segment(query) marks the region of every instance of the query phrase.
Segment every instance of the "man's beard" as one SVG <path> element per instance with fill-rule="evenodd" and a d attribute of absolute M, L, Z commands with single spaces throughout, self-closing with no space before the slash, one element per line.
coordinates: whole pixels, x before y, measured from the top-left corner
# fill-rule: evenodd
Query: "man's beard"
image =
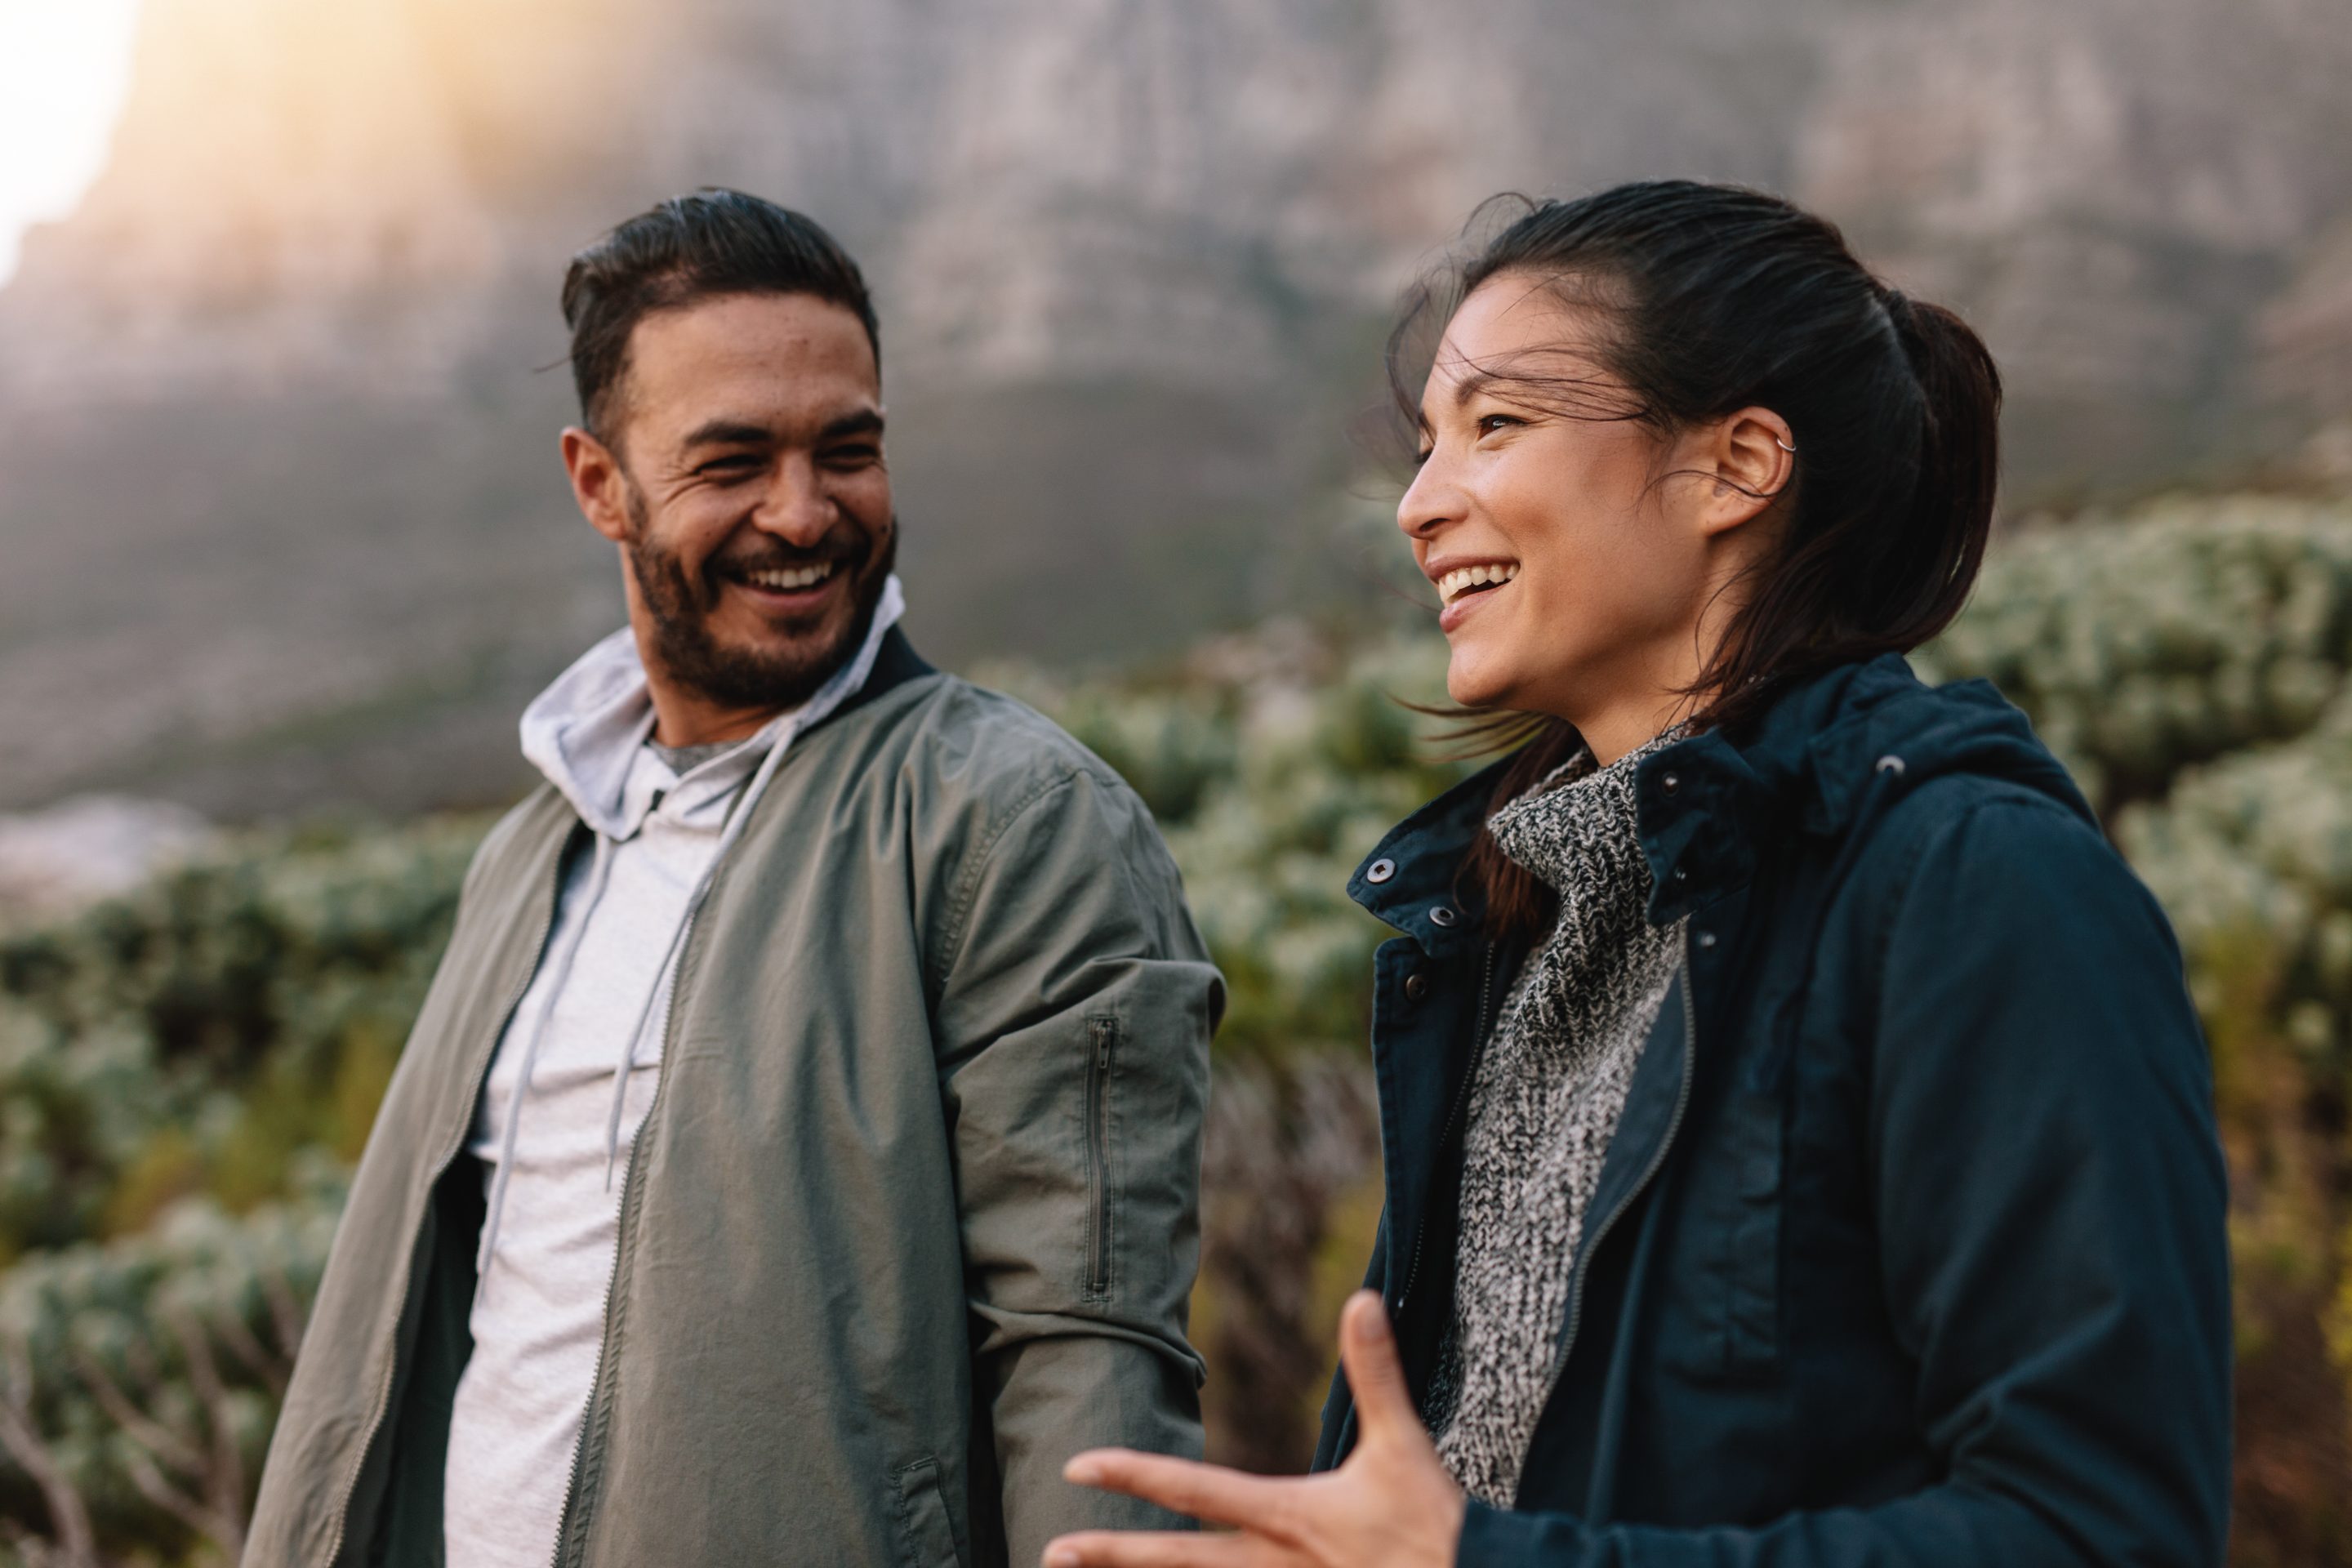
<path fill-rule="evenodd" d="M 667 677 L 720 707 L 782 711 L 807 702 L 862 647 L 896 560 L 896 518 L 878 545 L 870 534 L 859 534 L 856 545 L 846 549 L 828 543 L 814 551 L 796 551 L 770 541 L 772 548 L 754 554 L 711 558 L 698 576 L 653 542 L 642 499 L 633 492 L 625 501 L 635 534 L 627 545 L 639 597 L 652 621 L 655 655 Z M 709 627 L 729 574 L 762 569 L 803 567 L 826 559 L 837 562 L 836 570 L 849 574 L 854 611 L 838 632 L 820 639 L 816 627 L 782 648 L 762 649 L 723 647 Z"/>

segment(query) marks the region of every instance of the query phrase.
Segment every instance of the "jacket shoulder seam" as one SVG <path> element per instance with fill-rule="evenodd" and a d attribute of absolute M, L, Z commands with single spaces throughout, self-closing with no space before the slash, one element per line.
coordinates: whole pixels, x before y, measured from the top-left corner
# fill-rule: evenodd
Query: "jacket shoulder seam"
<path fill-rule="evenodd" d="M 1080 774 L 1076 768 L 1060 768 L 1045 773 L 1016 796 L 972 852 L 969 865 L 958 883 L 934 983 L 943 987 L 960 955 L 980 883 L 996 850 L 1010 830 L 1047 795 L 1071 786 Z"/>
<path fill-rule="evenodd" d="M 1131 788 L 1118 773 L 1055 720 L 1017 698 L 940 671 L 940 687 L 931 700 L 945 703 L 959 699 L 974 708 L 1008 711 L 1019 720 L 1021 731 L 1032 741 L 1037 765 L 1055 777 L 1089 776 L 1101 784 L 1127 790 Z M 976 715 L 958 721 L 967 726 L 984 721 Z"/>
<path fill-rule="evenodd" d="M 1880 935 L 1872 967 L 1872 996 L 1884 997 L 1886 973 L 1895 936 L 1931 851 L 1988 813 L 2007 812 L 2053 818 L 2057 823 L 2088 829 L 2088 826 L 2060 804 L 2025 790 L 2003 788 L 1968 801 L 1946 820 L 1925 825 L 1913 836 L 1902 870 L 1899 885 L 1890 902 L 1888 918 L 1880 924 Z"/>

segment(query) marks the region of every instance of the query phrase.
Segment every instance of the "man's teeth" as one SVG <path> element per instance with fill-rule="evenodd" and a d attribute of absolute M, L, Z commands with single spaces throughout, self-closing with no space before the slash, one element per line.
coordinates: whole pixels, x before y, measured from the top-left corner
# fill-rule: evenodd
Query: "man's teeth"
<path fill-rule="evenodd" d="M 1442 599 L 1450 604 L 1468 590 L 1486 584 L 1499 584 L 1510 582 L 1518 574 L 1519 567 L 1516 563 L 1485 563 L 1459 568 L 1443 574 L 1438 583 Z"/>
<path fill-rule="evenodd" d="M 795 591 L 815 585 L 833 574 L 835 563 L 827 562 L 802 568 L 757 570 L 746 574 L 746 580 L 753 585 L 772 591 Z"/>

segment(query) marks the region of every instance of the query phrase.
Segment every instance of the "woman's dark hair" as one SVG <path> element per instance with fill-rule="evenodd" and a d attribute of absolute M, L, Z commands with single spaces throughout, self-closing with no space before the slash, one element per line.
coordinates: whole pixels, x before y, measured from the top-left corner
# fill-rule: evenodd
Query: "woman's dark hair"
<path fill-rule="evenodd" d="M 572 333 L 571 362 L 583 421 L 600 439 L 611 443 L 634 326 L 646 316 L 709 298 L 734 294 L 807 294 L 842 307 L 860 320 L 879 363 L 878 321 L 859 266 L 829 233 L 807 216 L 739 191 L 709 186 L 688 195 L 671 198 L 622 223 L 572 258 L 562 286 L 562 310 Z"/>
<path fill-rule="evenodd" d="M 1467 260 L 1418 289 L 1390 342 L 1389 374 L 1402 411 L 1416 420 L 1421 380 L 1413 347 L 1477 286 L 1505 274 L 1554 289 L 1592 319 L 1601 371 L 1621 385 L 1596 405 L 1591 384 L 1499 372 L 1515 391 L 1581 416 L 1637 419 L 1664 436 L 1759 405 L 1788 421 L 1797 455 L 1791 487 L 1775 502 L 1777 523 L 1720 643 L 1692 688 L 1696 726 L 1739 730 L 1792 680 L 1838 664 L 1914 648 L 1943 630 L 1966 602 L 1981 560 L 1995 500 L 2000 378 L 1982 342 L 1955 313 L 1887 288 L 1859 263 L 1834 226 L 1767 193 L 1687 181 L 1630 184 L 1572 201 L 1536 203 Z M 1565 721 L 1472 713 L 1466 732 L 1493 749 L 1525 742 L 1500 779 L 1495 805 L 1520 795 L 1575 754 L 1582 742 Z M 1550 892 L 1481 833 L 1465 869 L 1495 931 L 1541 930 L 1552 917 Z"/>

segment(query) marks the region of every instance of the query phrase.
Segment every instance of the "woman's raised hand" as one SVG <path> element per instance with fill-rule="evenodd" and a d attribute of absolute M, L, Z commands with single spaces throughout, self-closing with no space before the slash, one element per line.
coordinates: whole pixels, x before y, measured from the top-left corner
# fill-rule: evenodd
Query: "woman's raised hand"
<path fill-rule="evenodd" d="M 1348 1459 L 1335 1471 L 1304 1478 L 1264 1478 L 1223 1468 L 1120 1449 L 1092 1450 L 1074 1457 L 1063 1472 L 1073 1482 L 1132 1495 L 1230 1531 L 1201 1533 L 1090 1531 L 1056 1538 L 1044 1552 L 1044 1568 L 1451 1568 L 1465 1506 L 1463 1492 L 1442 1464 L 1407 1391 L 1381 1299 L 1361 1290 L 1348 1301 L 1340 1324 L 1340 1355 L 1355 1405 L 1358 1440 Z"/>

